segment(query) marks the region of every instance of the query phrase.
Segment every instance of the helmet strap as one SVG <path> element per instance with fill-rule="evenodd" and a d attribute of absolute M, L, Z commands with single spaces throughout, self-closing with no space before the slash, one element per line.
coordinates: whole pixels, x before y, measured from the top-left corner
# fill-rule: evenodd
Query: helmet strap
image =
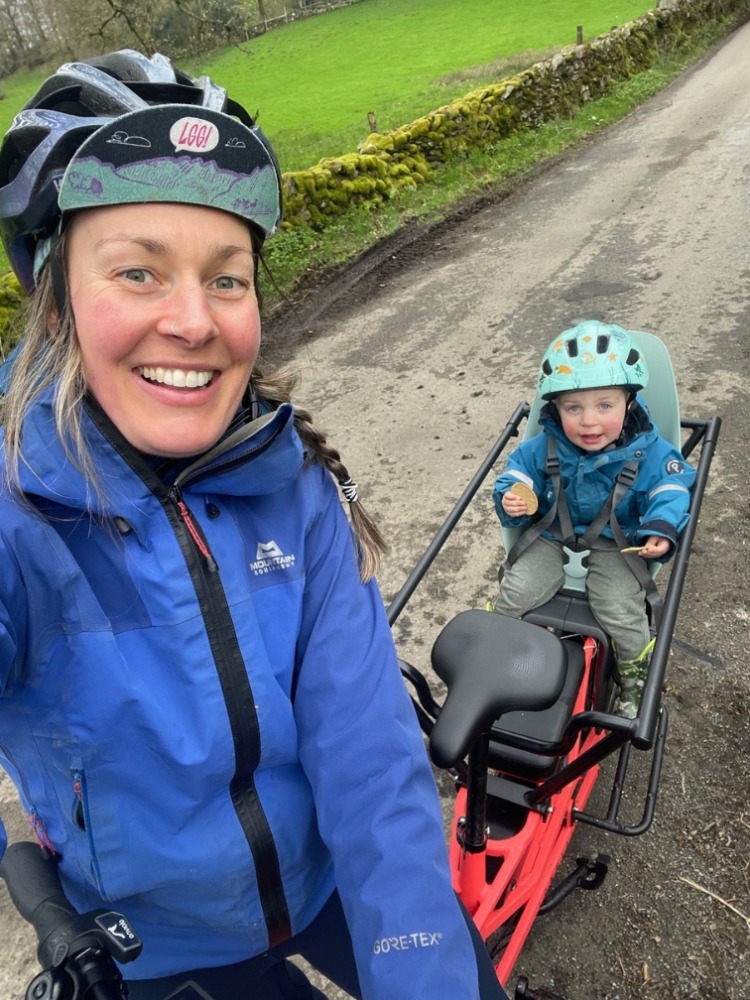
<path fill-rule="evenodd" d="M 68 304 L 68 290 L 61 249 L 61 242 L 57 239 L 50 254 L 49 265 L 51 271 L 52 291 L 59 322 L 62 318 Z"/>

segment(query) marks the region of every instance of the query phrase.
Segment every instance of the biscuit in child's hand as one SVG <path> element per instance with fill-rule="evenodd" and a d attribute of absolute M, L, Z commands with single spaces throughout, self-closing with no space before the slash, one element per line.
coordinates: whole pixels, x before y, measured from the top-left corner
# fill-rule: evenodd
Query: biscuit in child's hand
<path fill-rule="evenodd" d="M 532 489 L 522 482 L 517 482 L 510 488 L 510 492 L 525 501 L 528 516 L 534 514 L 538 508 L 538 500 L 536 495 Z"/>

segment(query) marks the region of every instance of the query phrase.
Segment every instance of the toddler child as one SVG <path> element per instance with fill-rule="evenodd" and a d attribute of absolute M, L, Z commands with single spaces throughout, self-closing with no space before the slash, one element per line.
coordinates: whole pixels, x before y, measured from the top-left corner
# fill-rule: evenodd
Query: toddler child
<path fill-rule="evenodd" d="M 613 642 L 621 688 L 614 713 L 631 720 L 637 715 L 654 640 L 650 636 L 645 602 L 651 578 L 642 559 L 668 560 L 689 517 L 690 489 L 696 474 L 675 447 L 661 437 L 637 393 L 648 385 L 647 366 L 634 338 L 618 325 L 587 321 L 560 334 L 546 350 L 539 374 L 539 394 L 547 402 L 540 414 L 541 431 L 515 449 L 494 486 L 494 505 L 504 527 L 536 525 L 536 537 L 529 536 L 509 554 L 495 611 L 518 618 L 549 601 L 563 583 L 564 547 L 588 550 L 586 594 L 595 617 Z M 527 500 L 512 491 L 521 483 L 538 497 L 538 511 L 535 515 Z"/>

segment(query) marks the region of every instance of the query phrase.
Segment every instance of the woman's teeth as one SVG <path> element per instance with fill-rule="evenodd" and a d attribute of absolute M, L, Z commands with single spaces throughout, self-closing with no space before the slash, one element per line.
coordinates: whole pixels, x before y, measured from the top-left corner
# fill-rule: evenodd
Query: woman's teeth
<path fill-rule="evenodd" d="M 140 371 L 142 376 L 148 380 L 157 383 L 180 388 L 191 388 L 202 387 L 208 384 L 214 372 L 208 371 L 173 369 L 167 369 L 160 367 L 142 367 Z"/>

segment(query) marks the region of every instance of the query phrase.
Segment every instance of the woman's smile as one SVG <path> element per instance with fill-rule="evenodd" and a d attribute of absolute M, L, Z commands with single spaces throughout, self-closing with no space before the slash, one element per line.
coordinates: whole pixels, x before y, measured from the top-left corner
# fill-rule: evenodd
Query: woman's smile
<path fill-rule="evenodd" d="M 167 368 L 159 366 L 141 366 L 140 371 L 141 376 L 146 380 L 153 383 L 178 388 L 185 388 L 192 389 L 205 387 L 213 380 L 214 370 L 199 370 L 191 369 L 186 371 L 180 368 Z"/>

